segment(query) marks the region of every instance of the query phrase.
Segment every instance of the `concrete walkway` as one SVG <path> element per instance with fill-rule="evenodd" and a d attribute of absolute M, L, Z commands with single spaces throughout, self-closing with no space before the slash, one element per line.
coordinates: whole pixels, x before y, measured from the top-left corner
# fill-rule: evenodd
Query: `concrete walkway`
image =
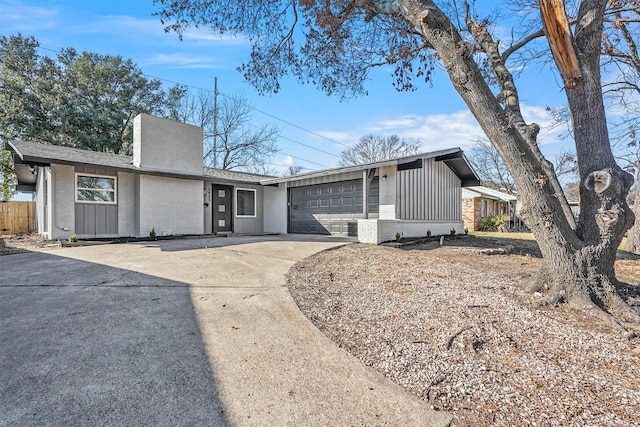
<path fill-rule="evenodd" d="M 194 239 L 70 248 L 44 253 L 0 256 L 0 425 L 117 425 L 359 426 L 363 425 L 444 426 L 450 422 L 449 414 L 428 410 L 428 406 L 336 346 L 303 316 L 284 285 L 286 272 L 297 261 L 322 250 L 344 244 L 340 239 L 287 236 Z"/>

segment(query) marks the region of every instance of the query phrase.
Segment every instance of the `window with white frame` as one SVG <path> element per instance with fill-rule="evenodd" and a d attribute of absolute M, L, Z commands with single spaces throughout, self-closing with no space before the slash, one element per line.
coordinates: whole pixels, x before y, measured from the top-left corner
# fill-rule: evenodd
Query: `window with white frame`
<path fill-rule="evenodd" d="M 76 202 L 85 203 L 116 204 L 116 177 L 110 176 L 93 175 L 87 174 L 80 174 L 76 173 Z"/>
<path fill-rule="evenodd" d="M 488 201 L 486 200 L 482 200 L 481 207 L 481 217 L 486 217 L 488 214 Z"/>
<path fill-rule="evenodd" d="M 256 217 L 256 190 L 250 189 L 236 189 L 236 216 L 241 217 Z"/>

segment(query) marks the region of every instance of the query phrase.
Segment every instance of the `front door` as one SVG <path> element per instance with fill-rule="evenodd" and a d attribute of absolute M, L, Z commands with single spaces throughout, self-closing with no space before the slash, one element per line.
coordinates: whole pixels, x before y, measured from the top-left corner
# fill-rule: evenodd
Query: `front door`
<path fill-rule="evenodd" d="M 233 186 L 217 185 L 212 185 L 213 201 L 212 209 L 213 209 L 213 233 L 224 232 L 232 232 L 232 204 Z"/>

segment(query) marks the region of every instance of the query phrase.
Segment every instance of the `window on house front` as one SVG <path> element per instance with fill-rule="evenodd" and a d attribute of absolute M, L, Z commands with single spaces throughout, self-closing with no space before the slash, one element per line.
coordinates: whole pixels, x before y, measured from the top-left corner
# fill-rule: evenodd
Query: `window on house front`
<path fill-rule="evenodd" d="M 481 215 L 482 217 L 486 217 L 488 213 L 488 201 L 486 200 L 482 200 L 481 209 Z"/>
<path fill-rule="evenodd" d="M 116 177 L 112 177 L 95 175 L 76 174 L 76 202 L 87 203 L 95 203 L 116 204 Z"/>
<path fill-rule="evenodd" d="M 252 217 L 256 217 L 256 190 L 246 189 L 237 189 L 236 194 L 236 216 L 241 217 L 241 216 Z"/>

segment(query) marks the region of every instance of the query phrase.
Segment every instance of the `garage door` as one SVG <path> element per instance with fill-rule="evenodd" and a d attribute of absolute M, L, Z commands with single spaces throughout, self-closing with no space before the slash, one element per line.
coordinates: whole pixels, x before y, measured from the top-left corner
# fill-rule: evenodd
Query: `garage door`
<path fill-rule="evenodd" d="M 291 233 L 310 234 L 341 234 L 353 236 L 357 236 L 357 219 L 363 218 L 363 182 L 360 178 L 356 180 L 289 188 L 290 209 L 289 226 Z M 369 205 L 369 212 L 378 213 L 378 181 L 376 177 L 370 184 Z"/>

